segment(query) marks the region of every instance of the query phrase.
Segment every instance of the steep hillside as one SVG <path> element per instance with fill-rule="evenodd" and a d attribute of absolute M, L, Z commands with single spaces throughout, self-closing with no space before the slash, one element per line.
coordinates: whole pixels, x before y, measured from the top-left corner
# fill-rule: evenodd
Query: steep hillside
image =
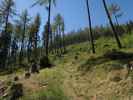
<path fill-rule="evenodd" d="M 3 86 L 8 87 L 7 91 L 9 91 L 9 87 L 12 83 L 13 77 L 17 75 L 21 79 L 16 83 L 22 83 L 24 90 L 24 96 L 20 99 L 23 100 L 131 100 L 133 99 L 132 94 L 133 96 L 133 72 L 132 70 L 128 70 L 127 67 L 128 62 L 129 62 L 133 61 L 133 35 L 127 35 L 122 37 L 123 49 L 120 50 L 118 49 L 114 39 L 108 38 L 100 38 L 100 39 L 96 41 L 96 54 L 92 54 L 88 42 L 79 44 L 72 45 L 67 48 L 67 53 L 61 57 L 57 57 L 52 55 L 50 57 L 53 64 L 53 68 L 41 70 L 39 74 L 32 74 L 30 78 L 25 80 L 23 72 L 16 72 L 16 74 L 0 76 L 0 80 L 4 81 Z M 2 100 L 6 100 L 6 96 L 5 95 L 5 99 L 3 98 Z"/>

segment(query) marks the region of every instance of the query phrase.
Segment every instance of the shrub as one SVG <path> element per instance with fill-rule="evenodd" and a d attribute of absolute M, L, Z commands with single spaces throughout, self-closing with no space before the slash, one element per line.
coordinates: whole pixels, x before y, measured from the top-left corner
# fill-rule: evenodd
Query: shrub
<path fill-rule="evenodd" d="M 74 58 L 76 61 L 78 58 L 77 54 Z"/>
<path fill-rule="evenodd" d="M 17 77 L 16 75 L 14 78 L 14 81 L 18 81 L 19 79 L 18 75 Z"/>
<path fill-rule="evenodd" d="M 10 100 L 19 100 L 17 99 L 23 96 L 23 85 L 20 83 L 13 83 L 10 89 Z"/>
<path fill-rule="evenodd" d="M 25 79 L 29 79 L 31 75 L 28 71 L 26 74 L 25 72 Z"/>
<path fill-rule="evenodd" d="M 38 64 L 34 62 L 31 68 L 31 73 L 39 73 L 39 71 Z"/>
<path fill-rule="evenodd" d="M 44 56 L 40 59 L 40 64 L 41 68 L 40 66 L 41 70 L 43 68 L 50 68 L 52 66 L 48 57 Z"/>

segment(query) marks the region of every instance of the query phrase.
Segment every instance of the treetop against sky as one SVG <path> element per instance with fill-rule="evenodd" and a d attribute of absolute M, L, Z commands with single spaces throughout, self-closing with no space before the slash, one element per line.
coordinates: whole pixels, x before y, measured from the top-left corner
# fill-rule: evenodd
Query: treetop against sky
<path fill-rule="evenodd" d="M 57 0 L 57 4 L 55 8 L 54 6 L 52 9 L 52 15 L 51 17 L 53 21 L 53 19 L 57 13 L 59 13 L 64 17 L 66 29 L 67 32 L 72 30 L 76 30 L 81 28 L 88 27 L 88 16 L 87 14 L 85 0 Z M 41 28 L 43 29 L 45 22 L 46 24 L 47 18 L 47 10 L 46 12 L 45 7 L 36 6 L 32 8 L 31 9 L 31 5 L 36 1 L 34 0 L 15 0 L 16 4 L 16 8 L 19 14 L 20 13 L 25 9 L 28 9 L 29 13 L 32 17 L 35 17 L 37 13 L 40 13 L 42 22 Z M 103 7 L 102 0 L 89 0 L 90 2 L 89 1 L 92 22 L 92 26 L 100 25 L 104 25 L 108 24 L 107 16 L 106 15 Z M 118 19 L 120 23 L 124 23 L 130 20 L 133 20 L 132 6 L 133 2 L 132 0 L 106 0 L 108 4 L 115 3 L 116 3 L 121 7 L 121 11 L 124 13 L 122 17 Z M 115 20 L 114 21 L 115 23 Z"/>

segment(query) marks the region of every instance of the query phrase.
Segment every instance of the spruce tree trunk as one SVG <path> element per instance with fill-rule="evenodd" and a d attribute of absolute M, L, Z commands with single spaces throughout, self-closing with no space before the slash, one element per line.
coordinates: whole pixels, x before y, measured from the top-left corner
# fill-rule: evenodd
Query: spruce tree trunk
<path fill-rule="evenodd" d="M 4 35 L 3 35 L 5 39 L 3 40 L 5 41 L 4 45 L 3 54 L 4 52 L 3 56 L 4 55 L 3 59 L 3 63 L 2 61 L 4 69 L 7 65 L 8 59 L 9 50 L 10 44 L 11 39 L 10 34 L 11 33 L 7 33 L 8 26 L 9 14 L 10 6 L 10 2 L 8 6 L 6 13 L 7 11 L 7 14 L 5 18 L 5 24 Z"/>
<path fill-rule="evenodd" d="M 62 42 L 63 48 L 63 52 L 64 54 L 66 50 L 65 41 L 65 36 L 64 31 L 63 29 L 62 36 Z"/>
<path fill-rule="evenodd" d="M 24 43 L 25 36 L 26 24 L 27 18 L 25 17 L 23 29 L 23 36 L 22 37 L 21 46 L 19 58 L 19 63 L 21 64 L 22 63 L 24 54 L 23 55 Z"/>
<path fill-rule="evenodd" d="M 35 57 L 34 55 L 35 59 L 39 60 L 38 59 L 38 49 L 37 51 L 38 45 L 38 33 L 35 33 L 35 37 L 34 44 L 35 48 L 34 46 L 34 51 L 35 55 L 34 53 Z"/>
<path fill-rule="evenodd" d="M 24 32 L 23 35 L 21 43 L 21 47 L 19 57 L 19 63 L 22 64 L 23 57 L 23 53 L 24 43 Z"/>
<path fill-rule="evenodd" d="M 27 58 L 28 62 L 30 62 L 31 52 L 31 37 L 29 37 L 27 48 Z"/>
<path fill-rule="evenodd" d="M 61 30 L 61 26 L 59 24 L 59 46 L 60 54 L 59 55 L 63 54 L 62 53 L 62 43 Z"/>
<path fill-rule="evenodd" d="M 48 15 L 48 33 L 46 33 L 46 39 L 45 43 L 46 41 L 45 50 L 45 55 L 48 59 L 48 55 L 49 51 L 48 48 L 49 44 L 49 40 L 50 28 L 50 23 L 51 11 L 51 0 L 49 0 L 49 4 Z"/>
<path fill-rule="evenodd" d="M 55 53 L 56 55 L 58 51 L 57 42 L 56 35 L 57 37 L 57 29 L 54 34 L 54 45 Z"/>

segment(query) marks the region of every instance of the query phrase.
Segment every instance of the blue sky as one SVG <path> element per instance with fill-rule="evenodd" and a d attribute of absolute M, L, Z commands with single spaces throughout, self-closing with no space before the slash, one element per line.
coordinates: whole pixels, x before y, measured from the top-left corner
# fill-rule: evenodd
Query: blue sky
<path fill-rule="evenodd" d="M 79 30 L 77 29 L 88 27 L 88 18 L 86 8 L 85 0 L 57 0 L 57 4 L 55 8 L 54 6 L 52 9 L 52 14 L 51 18 L 53 22 L 53 17 L 58 13 L 59 13 L 64 17 L 66 28 L 66 32 L 68 32 L 74 30 Z M 89 2 L 91 13 L 92 24 L 93 26 L 100 25 L 106 25 L 108 24 L 108 20 L 103 7 L 102 0 L 89 0 Z M 30 15 L 33 17 L 38 13 L 40 13 L 42 20 L 41 31 L 47 19 L 47 12 L 44 7 L 37 6 L 32 8 L 30 8 L 30 7 L 35 0 L 15 0 L 16 2 L 16 7 L 19 13 L 23 11 L 21 10 L 28 9 Z M 133 1 L 131 0 L 106 0 L 108 4 L 113 3 L 118 3 L 116 4 L 120 5 L 122 12 L 124 12 L 124 14 L 119 20 L 120 23 L 124 23 L 128 21 L 129 20 L 133 20 L 133 12 L 132 14 L 133 5 L 132 7 Z"/>

